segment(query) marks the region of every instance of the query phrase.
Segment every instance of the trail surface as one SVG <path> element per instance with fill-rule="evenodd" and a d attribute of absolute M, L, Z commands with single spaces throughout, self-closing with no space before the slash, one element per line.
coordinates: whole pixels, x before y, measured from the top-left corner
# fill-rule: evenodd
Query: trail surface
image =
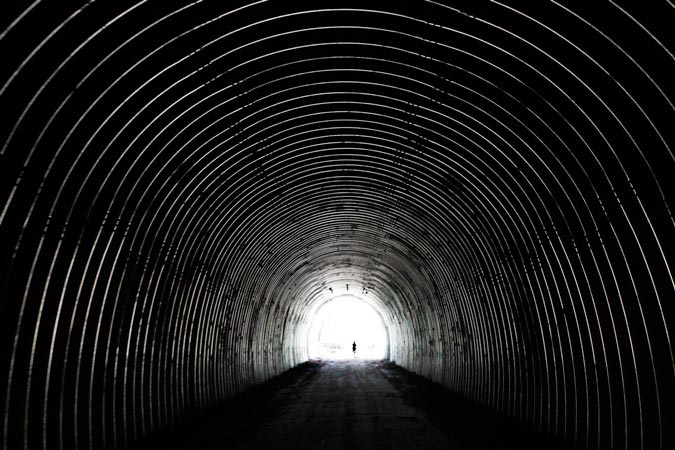
<path fill-rule="evenodd" d="M 394 387 L 383 374 L 385 370 L 379 362 L 355 360 L 322 362 L 315 374 L 281 389 L 277 394 L 286 399 L 277 416 L 268 422 L 261 425 L 256 432 L 244 437 L 233 448 L 240 449 L 444 449 L 461 449 L 459 445 L 436 428 L 421 411 L 406 402 L 400 390 Z"/>

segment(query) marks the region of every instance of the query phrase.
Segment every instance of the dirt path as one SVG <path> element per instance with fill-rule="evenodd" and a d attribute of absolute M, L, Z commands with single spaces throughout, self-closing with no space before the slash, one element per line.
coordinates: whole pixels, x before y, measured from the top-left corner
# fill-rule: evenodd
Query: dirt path
<path fill-rule="evenodd" d="M 244 438 L 233 447 L 237 449 L 441 449 L 460 449 L 459 445 L 453 442 L 430 423 L 422 412 L 406 403 L 401 394 L 383 375 L 378 363 L 357 360 L 323 362 L 315 376 L 301 384 L 295 384 L 280 391 L 279 395 L 288 397 L 287 404 L 282 406 L 278 416 L 260 427 L 255 433 Z"/>
<path fill-rule="evenodd" d="M 534 450 L 552 450 L 565 448 L 497 413 L 395 365 L 384 361 L 364 361 L 356 359 L 345 361 L 310 361 L 248 391 L 173 427 L 165 428 L 135 443 L 129 450 L 230 450 L 267 449 L 284 450 L 307 449 L 365 449 Z"/>

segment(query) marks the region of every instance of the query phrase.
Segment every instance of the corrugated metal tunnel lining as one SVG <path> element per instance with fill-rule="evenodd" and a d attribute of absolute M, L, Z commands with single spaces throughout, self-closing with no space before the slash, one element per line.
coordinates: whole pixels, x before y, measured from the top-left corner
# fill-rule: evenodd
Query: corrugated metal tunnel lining
<path fill-rule="evenodd" d="M 83 2 L 80 8 L 38 1 L 30 5 L 2 4 L 1 128 L 2 390 L 3 448 L 116 448 L 291 368 L 307 358 L 306 338 L 311 312 L 347 287 L 380 310 L 390 335 L 390 358 L 398 364 L 580 448 L 668 448 L 674 441 L 665 418 L 673 415 L 675 368 L 670 334 L 673 328 L 673 171 L 672 38 L 663 17 L 672 18 L 672 4 L 648 1 L 630 7 L 608 2 L 593 9 L 549 2 L 527 5 L 492 2 L 253 2 Z"/>

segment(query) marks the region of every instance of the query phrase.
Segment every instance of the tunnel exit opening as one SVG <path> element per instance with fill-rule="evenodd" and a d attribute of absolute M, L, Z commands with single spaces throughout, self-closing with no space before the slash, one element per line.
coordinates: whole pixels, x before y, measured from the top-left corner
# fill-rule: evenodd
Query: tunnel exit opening
<path fill-rule="evenodd" d="M 371 305 L 359 298 L 352 296 L 341 296 L 325 303 L 319 308 L 310 324 L 308 335 L 309 358 L 314 359 L 321 359 L 340 360 L 356 358 L 363 359 L 384 359 L 388 357 L 389 340 L 387 329 L 381 314 Z M 352 349 L 356 342 L 356 351 Z"/>

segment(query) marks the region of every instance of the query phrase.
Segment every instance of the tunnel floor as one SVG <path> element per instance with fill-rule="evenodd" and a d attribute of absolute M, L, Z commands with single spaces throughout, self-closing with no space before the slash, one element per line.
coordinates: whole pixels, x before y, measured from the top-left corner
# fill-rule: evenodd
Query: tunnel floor
<path fill-rule="evenodd" d="M 358 360 L 348 361 L 333 361 L 321 363 L 316 374 L 286 388 L 293 391 L 278 417 L 264 424 L 258 432 L 244 439 L 234 448 L 243 449 L 287 448 L 310 449 L 377 449 L 381 448 L 416 449 L 420 448 L 437 449 L 461 449 L 433 425 L 420 410 L 406 403 L 401 393 L 387 379 L 378 363 Z"/>
<path fill-rule="evenodd" d="M 179 450 L 198 449 L 441 449 L 462 450 L 485 449 L 556 448 L 537 434 L 528 433 L 506 419 L 470 402 L 440 386 L 413 374 L 389 362 L 356 359 L 343 361 L 310 361 L 258 387 L 222 406 L 177 427 L 156 433 L 130 447 L 136 449 L 158 448 Z"/>

